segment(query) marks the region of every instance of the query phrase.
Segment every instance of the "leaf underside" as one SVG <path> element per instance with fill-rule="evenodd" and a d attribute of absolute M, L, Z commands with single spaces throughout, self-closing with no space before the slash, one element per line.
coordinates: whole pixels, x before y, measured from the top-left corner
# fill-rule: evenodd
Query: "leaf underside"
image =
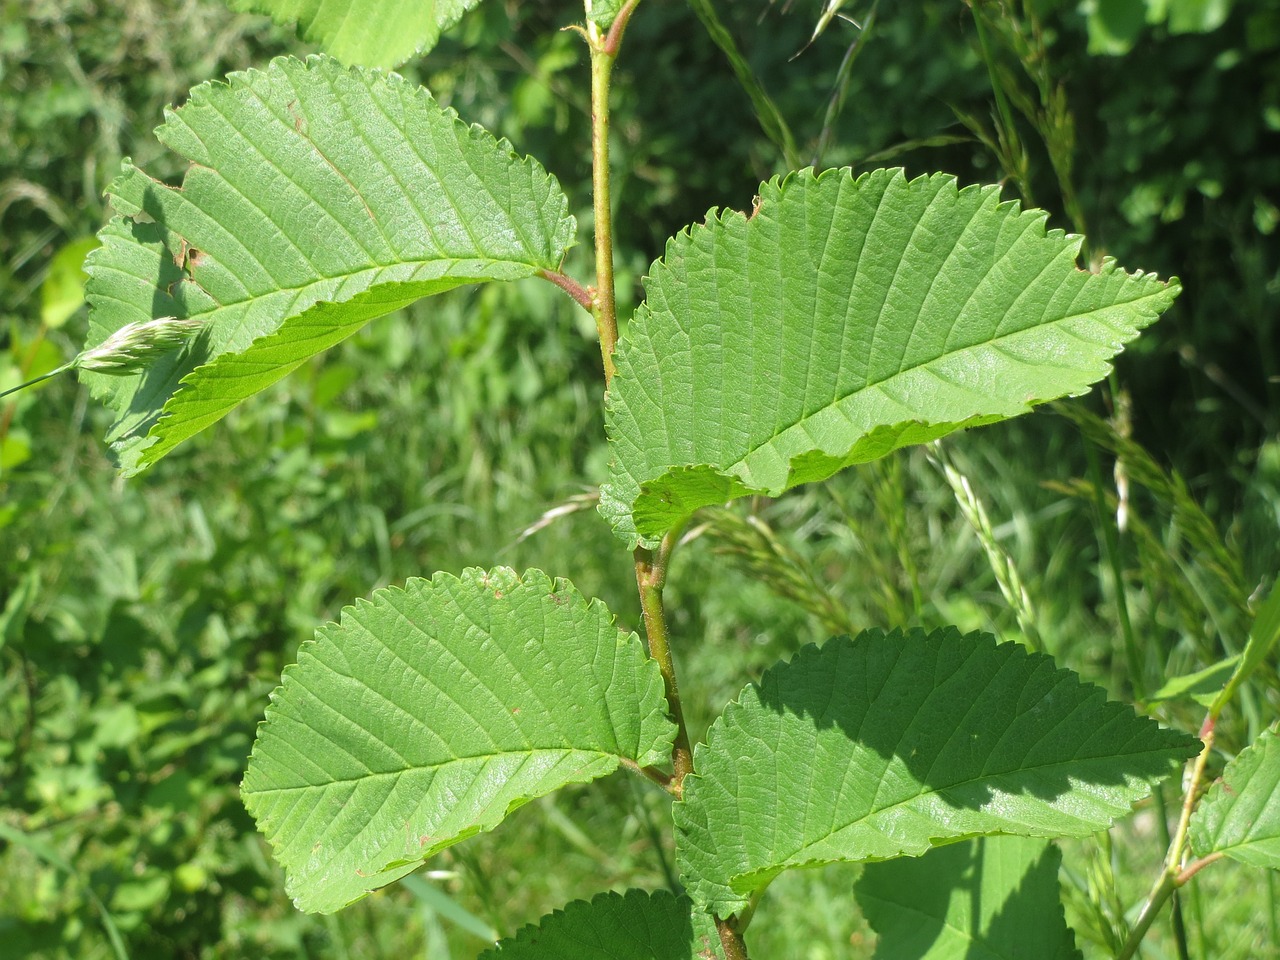
<path fill-rule="evenodd" d="M 575 224 L 559 186 L 540 166 L 438 105 L 425 91 L 394 76 L 345 68 L 329 58 L 277 59 L 266 70 L 231 74 L 226 83 L 202 84 L 157 132 L 162 141 L 192 162 L 180 188 L 165 187 L 129 164 L 110 188 L 112 204 L 122 214 L 99 233 L 104 246 L 89 257 L 90 347 L 128 323 L 160 316 L 197 317 L 206 323 L 195 342 L 132 376 L 80 375 L 117 414 L 107 436 L 124 474 L 137 473 L 248 398 L 372 320 L 430 294 L 481 281 L 518 279 L 558 265 L 574 236 Z"/>
<path fill-rule="evenodd" d="M 1033 957 L 1039 960 L 1077 960 L 1081 957 L 1064 917 L 1058 875 L 1061 855 L 1056 846 L 1042 839 L 1004 836 L 978 839 L 933 849 L 921 856 L 867 865 L 854 890 L 865 917 L 879 936 L 874 960 L 1021 960 Z"/>
<path fill-rule="evenodd" d="M 632 889 L 625 894 L 605 893 L 588 902 L 576 901 L 485 951 L 477 960 L 723 960 L 724 953 L 711 916 L 695 909 L 687 897 L 678 897 L 664 890 L 652 893 Z"/>
<path fill-rule="evenodd" d="M 267 14 L 279 25 L 296 24 L 303 37 L 344 63 L 372 67 L 394 68 L 416 55 L 425 53 L 435 46 L 442 31 L 456 23 L 464 13 L 476 6 L 481 0 L 345 0 L 229 0 L 233 9 Z"/>
<path fill-rule="evenodd" d="M 1220 781 L 1215 783 L 1197 809 L 1191 822 L 1191 836 L 1193 847 L 1199 856 L 1220 852 L 1240 862 L 1264 868 L 1280 869 L 1280 735 L 1274 727 L 1261 735 L 1226 766 Z"/>
<path fill-rule="evenodd" d="M 1045 230 L 1046 214 L 999 201 L 999 187 L 958 187 L 944 174 L 907 181 L 900 170 L 879 170 L 854 179 L 847 169 L 817 174 L 806 170 L 762 185 L 753 216 L 725 210 L 673 238 L 647 279 L 647 302 L 638 310 L 619 346 L 606 417 L 616 459 L 600 507 L 624 540 L 649 543 L 700 507 L 751 493 L 773 494 L 954 430 L 1011 417 L 1053 398 L 1081 393 L 1110 370 L 1108 361 L 1172 302 L 1179 288 L 1149 275 L 1129 275 L 1108 262 L 1096 275 L 1077 268 L 1081 238 Z"/>
<path fill-rule="evenodd" d="M 950 628 L 931 633 L 870 631 L 804 648 L 793 660 L 770 670 L 717 720 L 695 755 L 695 774 L 686 781 L 683 800 L 675 805 L 678 861 L 690 896 L 720 917 L 733 914 L 783 869 L 840 861 L 870 861 L 918 855 L 933 846 L 976 835 L 1083 836 L 1107 827 L 1150 791 L 1148 780 L 1168 774 L 1174 762 L 1197 752 L 1199 741 L 1141 717 L 1043 656 L 981 634 L 962 635 Z"/>
<path fill-rule="evenodd" d="M 634 634 L 621 634 L 603 603 L 585 600 L 570 584 L 535 570 L 522 575 L 499 568 L 409 581 L 344 610 L 340 623 L 324 627 L 300 651 L 298 663 L 286 669 L 260 728 L 242 787 L 244 802 L 286 869 L 288 889 L 302 910 L 334 911 L 419 867 L 423 859 L 477 832 L 490 829 L 521 804 L 570 783 L 586 782 L 613 772 L 623 758 L 644 766 L 659 763 L 669 754 L 675 730 L 667 716 L 662 677 Z"/>

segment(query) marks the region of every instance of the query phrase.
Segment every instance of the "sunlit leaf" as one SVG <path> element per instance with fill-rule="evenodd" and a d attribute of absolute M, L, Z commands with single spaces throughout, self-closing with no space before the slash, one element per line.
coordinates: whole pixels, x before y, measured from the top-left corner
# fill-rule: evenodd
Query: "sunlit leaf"
<path fill-rule="evenodd" d="M 1280 735 L 1274 727 L 1263 733 L 1226 766 L 1220 781 L 1214 784 L 1197 809 L 1191 821 L 1191 839 L 1196 853 L 1202 856 L 1216 852 L 1251 865 L 1280 870 Z"/>
<path fill-rule="evenodd" d="M 670 240 L 664 258 L 652 266 L 646 296 L 620 345 L 608 405 L 608 427 L 616 458 L 600 506 L 624 540 L 650 542 L 698 508 L 751 493 L 775 494 L 901 447 L 1025 412 L 1038 403 L 1083 391 L 1108 372 L 1110 358 L 1172 302 L 1179 286 L 1105 265 L 1097 274 L 1077 268 L 1081 239 L 1045 229 L 1045 214 L 1000 201 L 998 187 L 957 188 L 953 178 L 940 175 L 907 181 L 900 171 L 882 170 L 854 179 L 846 169 L 814 175 L 810 170 L 764 184 L 752 215 L 724 210 Z"/>
<path fill-rule="evenodd" d="M 497 825 L 513 809 L 569 783 L 585 782 L 613 772 L 622 761 L 651 766 L 668 757 L 675 729 L 667 716 L 662 677 L 634 634 L 621 633 L 603 603 L 585 600 L 569 583 L 532 570 L 522 576 L 502 567 L 492 571 L 468 570 L 459 579 L 445 574 L 383 590 L 345 610 L 340 623 L 322 627 L 285 672 L 259 731 L 242 788 L 245 803 L 286 869 L 288 889 L 302 910 L 333 911 L 418 868 L 423 859 L 467 837 Z"/>
<path fill-rule="evenodd" d="M 157 132 L 166 144 L 193 162 L 179 189 L 164 186 L 130 165 L 111 187 L 112 204 L 130 219 L 118 218 L 100 233 L 104 246 L 89 258 L 90 347 L 126 325 L 164 316 L 201 320 L 205 329 L 191 344 L 132 376 L 82 375 L 117 414 L 108 436 L 124 473 L 137 473 L 251 396 L 376 318 L 431 294 L 483 280 L 515 280 L 558 265 L 576 229 L 558 184 L 539 166 L 477 127 L 468 127 L 420 88 L 393 76 L 344 68 L 329 58 L 275 60 L 267 70 L 232 74 L 227 83 L 201 85 Z"/>

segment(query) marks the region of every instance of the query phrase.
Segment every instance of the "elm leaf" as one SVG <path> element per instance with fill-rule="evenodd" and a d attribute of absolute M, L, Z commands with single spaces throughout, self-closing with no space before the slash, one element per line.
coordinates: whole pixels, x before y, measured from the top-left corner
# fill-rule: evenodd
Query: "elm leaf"
<path fill-rule="evenodd" d="M 585 600 L 569 583 L 534 570 L 521 575 L 499 568 L 408 581 L 403 588 L 384 589 L 344 610 L 339 624 L 323 626 L 286 671 L 262 722 L 241 790 L 246 805 L 285 869 L 288 890 L 302 910 L 331 912 L 415 870 L 426 857 L 481 831 L 492 829 L 518 806 L 570 783 L 587 782 L 612 772 L 623 762 L 647 767 L 668 758 L 674 736 L 657 664 L 647 658 L 636 634 L 622 634 L 602 602 Z"/>
<path fill-rule="evenodd" d="M 1203 856 L 1216 852 L 1249 865 L 1280 870 L 1280 734 L 1272 726 L 1228 763 L 1219 781 L 1213 785 L 1194 814 L 1190 825 L 1192 845 L 1198 855 Z"/>
<path fill-rule="evenodd" d="M 1148 783 L 1198 751 L 1199 741 L 1135 715 L 1131 707 L 1106 700 L 1104 691 L 1021 646 L 947 628 L 930 633 L 870 631 L 802 649 L 791 661 L 771 668 L 716 720 L 694 758 L 695 774 L 685 780 L 683 800 L 674 807 L 678 860 L 690 897 L 723 918 L 746 907 L 748 897 L 785 869 L 841 861 L 871 861 L 919 855 L 934 846 L 977 835 L 1085 836 L 1108 826 L 1151 790 Z"/>
<path fill-rule="evenodd" d="M 854 179 L 848 170 L 804 171 L 763 184 L 751 215 L 723 210 L 674 237 L 649 273 L 647 296 L 619 345 L 606 416 L 615 459 L 600 508 L 626 542 L 651 544 L 699 507 L 754 493 L 774 495 L 908 445 L 936 439 L 954 430 L 1010 418 L 1048 400 L 1081 393 L 1109 371 L 1109 360 L 1175 299 L 1179 284 L 1119 270 L 1109 261 L 1093 274 L 1076 266 L 1083 239 L 1045 228 L 1046 213 L 999 201 L 999 187 L 957 187 L 954 179 L 940 174 L 908 181 L 899 170 L 877 170 Z"/>
<path fill-rule="evenodd" d="M 1061 854 L 1054 844 L 1035 838 L 997 836 L 935 848 L 918 858 L 905 858 L 866 865 L 854 891 L 865 916 L 880 937 L 873 960 L 1016 960 L 1032 957 L 1042 960 L 1080 960 L 1081 956 L 1064 918 L 1058 876 Z"/>
<path fill-rule="evenodd" d="M 575 224 L 559 186 L 542 167 L 437 104 L 425 91 L 395 76 L 345 68 L 328 58 L 274 60 L 266 70 L 232 74 L 225 83 L 203 84 L 158 130 L 159 139 L 192 162 L 180 189 L 158 183 L 130 164 L 108 191 L 119 216 L 99 234 L 104 246 L 89 256 L 90 348 L 125 326 L 163 316 L 202 321 L 203 330 L 190 345 L 129 376 L 81 375 L 117 415 L 107 437 L 124 474 L 138 473 L 248 398 L 371 321 L 419 299 L 466 284 L 523 278 L 557 266 L 574 237 Z"/>
<path fill-rule="evenodd" d="M 663 891 L 652 893 L 631 889 L 624 894 L 610 893 L 595 897 L 589 902 L 577 901 L 531 925 L 482 954 L 478 960 L 723 960 L 724 954 L 712 917 L 696 909 L 688 898 Z"/>

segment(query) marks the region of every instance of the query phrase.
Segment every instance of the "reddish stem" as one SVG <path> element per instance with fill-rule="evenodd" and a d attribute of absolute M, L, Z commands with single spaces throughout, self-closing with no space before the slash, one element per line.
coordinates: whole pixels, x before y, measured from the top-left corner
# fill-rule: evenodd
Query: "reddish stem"
<path fill-rule="evenodd" d="M 539 276 L 551 282 L 562 289 L 590 314 L 592 310 L 592 296 L 589 290 L 573 279 L 564 274 L 559 272 L 543 269 L 538 272 Z"/>

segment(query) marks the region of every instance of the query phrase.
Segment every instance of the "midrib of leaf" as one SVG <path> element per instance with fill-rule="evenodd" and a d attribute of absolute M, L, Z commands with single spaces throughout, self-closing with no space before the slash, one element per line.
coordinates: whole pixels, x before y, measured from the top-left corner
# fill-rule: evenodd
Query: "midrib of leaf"
<path fill-rule="evenodd" d="M 788 858 L 801 858 L 806 852 L 836 841 L 843 832 L 859 828 L 871 829 L 883 834 L 877 824 L 884 816 L 911 805 L 922 798 L 935 797 L 953 807 L 942 795 L 946 791 L 959 790 L 976 785 L 1001 788 L 1001 778 L 1014 777 L 1021 773 L 1049 772 L 1065 768 L 1077 774 L 1088 769 L 1091 761 L 1104 764 L 1115 761 L 1115 757 L 1095 757 L 1082 760 L 1061 761 L 1016 768 L 928 789 L 888 805 L 876 807 L 860 818 L 847 821 L 839 825 L 833 823 L 825 835 L 802 844 Z M 737 875 L 733 881 L 778 872 L 778 867 L 767 867 Z M 804 865 L 816 865 L 847 860 L 847 857 L 835 858 L 817 857 L 802 861 Z M 893 757 L 886 758 L 877 783 L 877 790 L 885 783 L 885 776 L 891 768 Z M 849 781 L 841 781 L 841 793 L 830 805 L 832 810 L 838 809 Z M 1141 753 L 1125 754 L 1129 759 L 1147 754 L 1159 755 L 1162 751 L 1154 749 Z M 1046 831 L 1045 836 L 1058 836 L 1060 830 Z M 916 811 L 920 816 L 932 819 L 932 813 Z M 1106 802 L 1107 806 L 1120 810 L 1128 808 Z M 993 750 L 999 746 L 998 742 L 993 745 Z M 1048 736 L 1054 731 L 1050 730 L 1044 736 Z M 1100 798 L 1090 798 L 1096 803 Z"/>
<path fill-rule="evenodd" d="M 430 773 L 434 776 L 435 772 L 455 764 L 515 757 L 525 760 L 543 754 L 565 757 L 578 756 L 616 761 L 619 765 L 624 758 L 621 754 L 560 746 L 505 750 L 488 753 L 458 756 L 433 764 L 419 764 L 396 770 L 383 770 L 347 777 L 327 779 L 324 783 L 274 788 L 254 789 L 255 796 L 278 796 L 296 793 L 308 794 L 341 785 L 370 782 L 386 778 L 399 778 L 416 774 Z M 335 748 L 348 752 L 334 743 Z"/>
<path fill-rule="evenodd" d="M 316 309 L 329 305 L 349 305 L 356 297 L 375 294 L 384 289 L 388 291 L 440 284 L 446 289 L 496 279 L 482 275 L 449 275 L 450 265 L 467 265 L 478 263 L 474 259 L 452 258 L 393 264 L 385 264 L 348 274 L 325 277 L 300 286 L 237 301 L 217 302 L 212 308 L 192 312 L 188 316 L 209 321 L 243 307 L 240 322 L 227 329 L 226 336 L 216 341 L 217 354 L 209 361 L 189 371 L 175 366 L 163 380 L 148 381 L 143 397 L 168 397 L 157 422 L 166 419 L 175 407 L 190 401 L 191 397 L 177 387 L 189 382 L 196 372 L 213 366 L 221 360 L 234 360 L 251 346 L 285 334 L 308 319 Z M 242 336 L 252 319 L 248 310 L 291 294 L 293 298 L 285 319 L 275 330 L 255 336 Z M 136 423 L 149 421 L 153 413 L 143 410 L 131 415 L 125 414 L 107 435 L 108 441 L 128 437 L 137 430 Z M 382 282 L 364 283 L 345 300 L 329 299 L 342 293 L 348 281 L 359 281 L 398 270 L 401 266 L 412 269 L 409 275 Z M 382 314 L 414 302 L 422 293 L 396 299 L 389 309 L 381 300 L 375 313 Z M 352 333 L 373 318 L 361 313 L 352 313 L 350 325 Z M 437 275 L 420 278 L 412 274 L 439 265 L 446 268 Z M 293 304 L 310 297 L 312 302 L 305 308 L 295 312 Z M 331 288 L 326 296 L 309 297 L 316 289 Z M 505 265 L 528 266 L 517 261 L 489 261 Z M 305 355 L 291 368 L 281 370 L 281 377 L 306 360 Z M 144 455 L 144 463 L 155 458 Z"/>
<path fill-rule="evenodd" d="M 272 299 L 278 295 L 294 294 L 294 303 L 304 299 L 314 289 L 329 285 L 333 281 L 362 281 L 399 268 L 412 268 L 408 277 L 398 277 L 381 282 L 375 278 L 361 284 L 356 293 L 372 292 L 383 286 L 448 279 L 460 285 L 484 282 L 489 279 L 481 273 L 454 275 L 447 273 L 449 266 L 481 263 L 475 258 L 447 257 L 385 263 L 348 273 L 328 275 L 298 286 L 281 288 L 263 296 L 247 296 L 240 300 L 218 301 L 216 307 L 188 314 L 194 319 L 207 319 L 222 311 L 245 305 L 250 305 Z M 302 311 L 295 312 L 291 306 L 285 313 L 290 318 L 301 318 L 313 306 L 324 303 L 341 303 L 345 300 L 329 299 L 340 290 L 329 294 L 313 297 L 309 306 Z M 483 261 L 487 263 L 538 269 L 538 264 L 526 261 L 494 259 Z M 425 278 L 414 276 L 418 270 L 438 264 L 445 266 L 446 272 Z M 234 327 L 234 332 L 243 331 L 244 322 Z M 227 343 L 235 343 L 234 335 L 227 338 Z M 260 340 L 263 335 L 253 337 Z"/>

